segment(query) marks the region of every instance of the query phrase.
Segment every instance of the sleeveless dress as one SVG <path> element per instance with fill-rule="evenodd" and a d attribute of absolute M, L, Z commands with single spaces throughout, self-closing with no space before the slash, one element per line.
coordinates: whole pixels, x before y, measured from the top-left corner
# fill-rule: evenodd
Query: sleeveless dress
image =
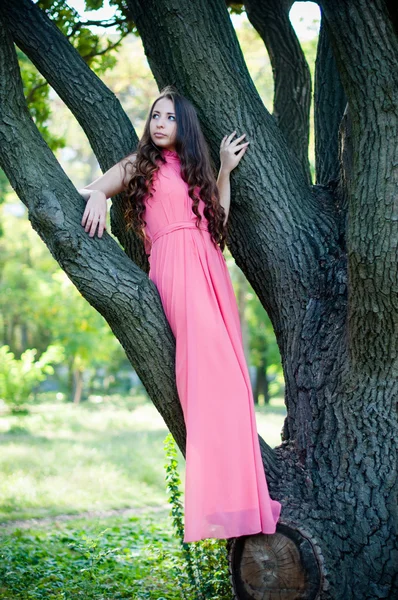
<path fill-rule="evenodd" d="M 202 216 L 201 229 L 197 229 L 187 186 L 181 176 L 178 152 L 161 150 L 166 163 L 159 161 L 160 169 L 155 173 L 152 189 L 153 196 L 145 199 L 146 249 L 150 266 L 149 276 L 158 289 L 165 313 L 176 340 L 176 384 L 187 430 L 186 447 L 184 508 L 184 542 L 190 542 L 208 538 L 229 538 L 263 532 L 269 534 L 274 534 L 282 505 L 269 497 L 256 427 L 252 389 L 244 353 L 241 329 L 237 304 L 227 265 L 221 249 L 213 244 L 203 212 L 205 205 L 200 199 L 199 211 Z"/>

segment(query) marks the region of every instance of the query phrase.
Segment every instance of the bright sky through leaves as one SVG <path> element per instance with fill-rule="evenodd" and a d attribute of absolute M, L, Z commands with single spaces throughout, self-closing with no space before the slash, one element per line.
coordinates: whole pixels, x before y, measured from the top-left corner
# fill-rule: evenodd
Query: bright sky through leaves
<path fill-rule="evenodd" d="M 290 12 L 290 17 L 296 33 L 300 40 L 306 40 L 317 36 L 319 31 L 320 11 L 318 5 L 312 2 L 295 2 Z M 105 0 L 103 8 L 96 11 L 84 11 L 85 4 L 84 0 L 69 0 L 68 4 L 77 10 L 81 16 L 85 19 L 105 20 L 112 19 L 116 11 L 115 7 L 109 5 L 108 1 Z M 235 27 L 239 27 L 239 25 L 242 21 L 247 19 L 245 12 L 241 15 L 232 15 L 232 19 Z M 104 31 L 102 28 L 92 27 L 90 28 L 98 33 Z M 106 33 L 108 34 L 115 33 L 114 28 L 107 28 Z"/>

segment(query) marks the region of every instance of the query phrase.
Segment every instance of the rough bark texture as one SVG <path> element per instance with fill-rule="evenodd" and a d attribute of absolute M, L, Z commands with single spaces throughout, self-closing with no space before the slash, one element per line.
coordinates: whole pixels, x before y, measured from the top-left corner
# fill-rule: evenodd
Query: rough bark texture
<path fill-rule="evenodd" d="M 347 102 L 324 23 L 324 19 L 322 17 L 318 43 L 315 74 L 315 82 L 314 99 L 315 109 L 314 113 L 315 137 L 316 183 L 325 185 L 334 180 L 338 180 L 340 176 L 339 145 L 339 127 Z"/>
<path fill-rule="evenodd" d="M 308 65 L 298 39 L 289 18 L 289 12 L 293 2 L 289 0 L 245 0 L 244 4 L 250 21 L 262 38 L 266 46 L 271 62 L 274 79 L 274 99 L 273 114 L 280 129 L 285 136 L 288 144 L 300 160 L 303 172 L 308 182 L 312 181 L 311 177 L 308 156 L 310 107 L 311 101 L 311 77 Z"/>
<path fill-rule="evenodd" d="M 230 131 L 246 132 L 252 144 L 232 178 L 229 248 L 264 305 L 274 325 L 285 371 L 287 416 L 283 443 L 274 450 L 259 440 L 271 495 L 283 504 L 277 535 L 231 540 L 229 546 L 236 588 L 243 598 L 313 598 L 317 593 L 322 600 L 369 600 L 398 597 L 397 426 L 396 401 L 398 393 L 398 205 L 396 193 L 398 180 L 397 36 L 384 2 L 321 0 L 328 35 L 349 106 L 341 129 L 342 197 L 330 187 L 308 185 L 300 162 L 273 118 L 264 108 L 249 76 L 223 0 L 187 3 L 183 0 L 127 0 L 159 87 L 173 82 L 195 104 L 216 165 L 220 140 Z M 175 346 L 155 289 L 146 276 L 106 234 L 101 240 L 89 238 L 79 224 L 84 205 L 37 132 L 24 105 L 15 56 L 5 31 L 1 28 L 0 89 L 0 162 L 15 189 L 28 208 L 32 224 L 84 296 L 106 317 L 181 448 L 186 436 L 175 388 L 173 357 Z M 282 560 L 271 561 L 274 542 L 294 543 L 287 584 Z M 258 561 L 260 576 L 247 569 L 248 555 Z M 294 580 L 293 596 L 283 595 Z"/>

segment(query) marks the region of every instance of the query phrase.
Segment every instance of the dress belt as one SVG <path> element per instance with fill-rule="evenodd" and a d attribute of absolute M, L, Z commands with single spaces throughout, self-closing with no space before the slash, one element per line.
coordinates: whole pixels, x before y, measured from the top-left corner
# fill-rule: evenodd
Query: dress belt
<path fill-rule="evenodd" d="M 191 221 L 181 221 L 179 222 L 175 222 L 168 225 L 162 228 L 155 233 L 152 238 L 152 244 L 160 237 L 164 235 L 168 234 L 174 231 L 186 228 L 198 229 L 195 222 Z M 206 225 L 199 224 L 199 229 L 209 232 Z"/>

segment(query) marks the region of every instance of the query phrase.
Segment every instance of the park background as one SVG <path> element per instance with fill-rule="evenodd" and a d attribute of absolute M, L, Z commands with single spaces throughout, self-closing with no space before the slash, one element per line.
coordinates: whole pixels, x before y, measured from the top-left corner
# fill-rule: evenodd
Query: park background
<path fill-rule="evenodd" d="M 0 598 L 65 598 L 70 597 L 103 598 L 108 585 L 109 597 L 158 598 L 183 598 L 171 576 L 178 547 L 170 516 L 169 491 L 166 484 L 164 439 L 169 432 L 105 320 L 83 299 L 29 223 L 26 210 L 0 170 L 0 521 L 1 547 Z M 226 248 L 225 253 L 239 308 L 245 351 L 253 386 L 258 432 L 271 447 L 278 445 L 285 412 L 283 373 L 271 323 L 251 287 Z M 42 96 L 37 96 L 42 79 L 25 55 L 18 50 L 27 96 L 37 93 L 31 105 L 32 115 L 76 189 L 84 186 L 100 175 L 99 165 L 79 124 L 54 91 L 42 85 Z M 158 91 L 138 36 L 130 34 L 97 67 L 98 75 L 117 96 L 140 136 L 152 100 Z M 249 71 L 267 109 L 272 112 L 273 86 L 272 70 L 262 41 L 243 13 L 231 15 Z M 313 76 L 319 23 L 319 9 L 314 3 L 296 2 L 290 14 Z M 112 19 L 113 9 L 108 6 L 96 12 L 85 12 L 83 1 L 68 2 L 85 19 Z M 90 27 L 104 46 L 118 37 L 109 29 Z M 184 461 L 177 448 L 178 470 L 183 491 Z M 314 171 L 313 119 L 311 111 L 310 162 Z M 87 577 L 90 586 L 81 588 L 82 577 Z M 116 580 L 118 592 L 110 591 Z"/>

